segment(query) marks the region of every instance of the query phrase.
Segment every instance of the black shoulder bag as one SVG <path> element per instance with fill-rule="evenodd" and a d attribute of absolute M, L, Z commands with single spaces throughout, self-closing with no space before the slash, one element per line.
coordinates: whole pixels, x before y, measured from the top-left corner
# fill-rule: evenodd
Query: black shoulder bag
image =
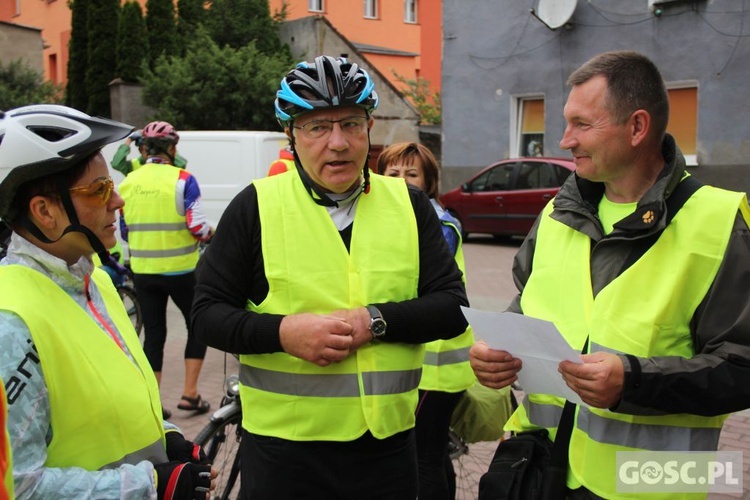
<path fill-rule="evenodd" d="M 478 500 L 548 500 L 565 499 L 569 444 L 572 431 L 576 404 L 565 401 L 554 444 L 549 438 L 547 429 L 542 429 L 518 433 L 506 440 L 500 442 L 487 472 L 480 477 Z M 581 352 L 587 352 L 588 338 Z"/>
<path fill-rule="evenodd" d="M 481 476 L 479 486 L 479 500 L 553 500 L 565 498 L 568 463 L 568 452 L 573 425 L 576 405 L 566 400 L 559 423 L 555 443 L 550 440 L 546 429 L 522 432 L 500 442 L 487 472 Z M 685 203 L 703 184 L 691 176 L 681 181 L 666 201 L 667 208 L 666 227 Z M 664 229 L 638 241 L 633 246 L 618 274 L 621 274 L 640 258 L 660 237 Z M 582 352 L 586 352 L 588 343 L 587 339 Z"/>

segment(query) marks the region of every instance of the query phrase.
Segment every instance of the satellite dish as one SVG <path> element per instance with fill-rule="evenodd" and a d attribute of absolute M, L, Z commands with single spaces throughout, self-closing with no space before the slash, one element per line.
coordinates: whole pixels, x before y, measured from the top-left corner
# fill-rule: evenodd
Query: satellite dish
<path fill-rule="evenodd" d="M 536 17 L 550 29 L 554 30 L 566 24 L 572 16 L 575 10 L 577 4 L 577 0 L 539 0 L 536 11 L 531 12 Z"/>

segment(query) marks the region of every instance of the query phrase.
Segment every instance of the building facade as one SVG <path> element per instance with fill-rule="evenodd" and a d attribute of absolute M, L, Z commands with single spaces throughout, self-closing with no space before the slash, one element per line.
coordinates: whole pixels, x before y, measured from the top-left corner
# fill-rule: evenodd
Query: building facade
<path fill-rule="evenodd" d="M 41 31 L 41 36 L 43 43 L 41 54 L 44 78 L 56 84 L 64 84 L 67 80 L 68 48 L 71 29 L 71 13 L 66 0 L 0 0 L 0 21 L 36 28 Z"/>
<path fill-rule="evenodd" d="M 669 130 L 688 159 L 692 174 L 707 183 L 750 192 L 750 64 L 750 7 L 741 0 L 572 0 L 552 2 L 544 0 L 522 0 L 511 2 L 476 2 L 471 10 L 458 0 L 443 0 L 444 37 L 442 76 L 443 131 L 442 154 L 444 191 L 456 186 L 472 173 L 500 159 L 519 156 L 570 156 L 558 146 L 565 127 L 563 108 L 568 94 L 567 77 L 594 54 L 611 50 L 634 50 L 649 56 L 660 69 L 668 87 L 671 111 Z M 535 16 L 541 5 L 544 9 L 553 3 L 571 7 L 573 14 L 553 30 Z"/>
<path fill-rule="evenodd" d="M 402 88 L 393 72 L 408 79 L 422 78 L 429 81 L 432 92 L 440 91 L 441 36 L 442 10 L 441 0 L 358 0 L 345 2 L 334 0 L 268 0 L 271 14 L 285 9 L 287 20 L 294 20 L 313 15 L 323 16 L 367 58 L 396 88 Z"/>
<path fill-rule="evenodd" d="M 323 16 L 367 58 L 396 88 L 403 88 L 402 84 L 398 82 L 394 72 L 408 79 L 419 77 L 430 81 L 432 92 L 440 92 L 441 34 L 441 0 L 360 0 L 343 2 L 334 0 L 269 0 L 270 14 L 286 9 L 287 20 L 294 20 L 313 15 Z M 41 30 L 44 41 L 43 62 L 45 79 L 62 84 L 67 83 L 68 46 L 71 30 L 71 11 L 66 0 L 0 0 L 0 21 L 35 27 Z M 137 0 L 146 15 L 146 0 Z M 117 26 L 113 22 L 113 42 Z"/>
<path fill-rule="evenodd" d="M 42 51 L 43 45 L 41 34 L 39 29 L 0 21 L 0 62 L 6 65 L 18 60 L 41 75 L 43 71 Z"/>

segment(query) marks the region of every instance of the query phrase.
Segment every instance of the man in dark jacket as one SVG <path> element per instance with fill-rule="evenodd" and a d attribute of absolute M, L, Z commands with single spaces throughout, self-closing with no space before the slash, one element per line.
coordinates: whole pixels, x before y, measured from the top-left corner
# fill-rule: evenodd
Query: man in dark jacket
<path fill-rule="evenodd" d="M 567 81 L 572 87 L 564 112 L 567 125 L 560 146 L 573 154 L 577 168 L 540 216 L 515 258 L 513 273 L 520 293 L 508 310 L 553 322 L 571 346 L 578 350 L 589 344 L 581 364 L 563 361 L 558 368 L 566 383 L 588 406 L 578 407 L 569 448 L 568 487 L 578 499 L 595 496 L 625 498 L 617 488 L 616 453 L 624 451 L 713 451 L 717 448 L 721 427 L 728 413 L 750 407 L 750 296 L 747 291 L 750 268 L 750 209 L 745 195 L 704 185 L 692 193 L 683 156 L 666 130 L 670 105 L 661 75 L 650 59 L 633 52 L 611 52 L 596 56 L 573 73 Z M 523 361 L 479 342 L 471 350 L 472 365 L 479 381 L 496 389 L 514 383 Z M 564 400 L 545 394 L 528 394 L 507 427 L 512 431 L 557 427 Z M 674 202 L 678 196 L 687 198 L 679 209 Z"/>

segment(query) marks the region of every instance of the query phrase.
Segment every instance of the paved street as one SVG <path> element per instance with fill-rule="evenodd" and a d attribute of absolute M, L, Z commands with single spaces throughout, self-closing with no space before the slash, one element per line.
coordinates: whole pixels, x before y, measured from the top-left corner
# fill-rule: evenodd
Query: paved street
<path fill-rule="evenodd" d="M 511 276 L 512 259 L 521 241 L 516 240 L 495 242 L 492 238 L 474 237 L 464 244 L 464 250 L 467 267 L 467 288 L 472 307 L 502 312 L 515 295 L 515 288 Z M 172 422 L 181 427 L 188 438 L 194 438 L 207 422 L 210 414 L 195 416 L 176 408 L 182 389 L 184 369 L 182 355 L 186 334 L 185 324 L 177 308 L 170 302 L 168 322 L 169 329 L 162 379 L 162 403 L 173 412 Z M 750 498 L 750 409 L 731 416 L 725 425 L 721 435 L 720 450 L 742 450 L 744 459 L 743 478 L 745 491 L 743 495 L 710 495 L 708 499 L 717 500 L 736 498 Z M 225 374 L 237 373 L 237 361 L 231 356 L 225 357 L 223 353 L 209 348 L 199 385 L 203 397 L 211 402 L 213 411 L 220 402 Z M 491 454 L 494 444 L 489 443 L 472 446 L 478 453 Z"/>

